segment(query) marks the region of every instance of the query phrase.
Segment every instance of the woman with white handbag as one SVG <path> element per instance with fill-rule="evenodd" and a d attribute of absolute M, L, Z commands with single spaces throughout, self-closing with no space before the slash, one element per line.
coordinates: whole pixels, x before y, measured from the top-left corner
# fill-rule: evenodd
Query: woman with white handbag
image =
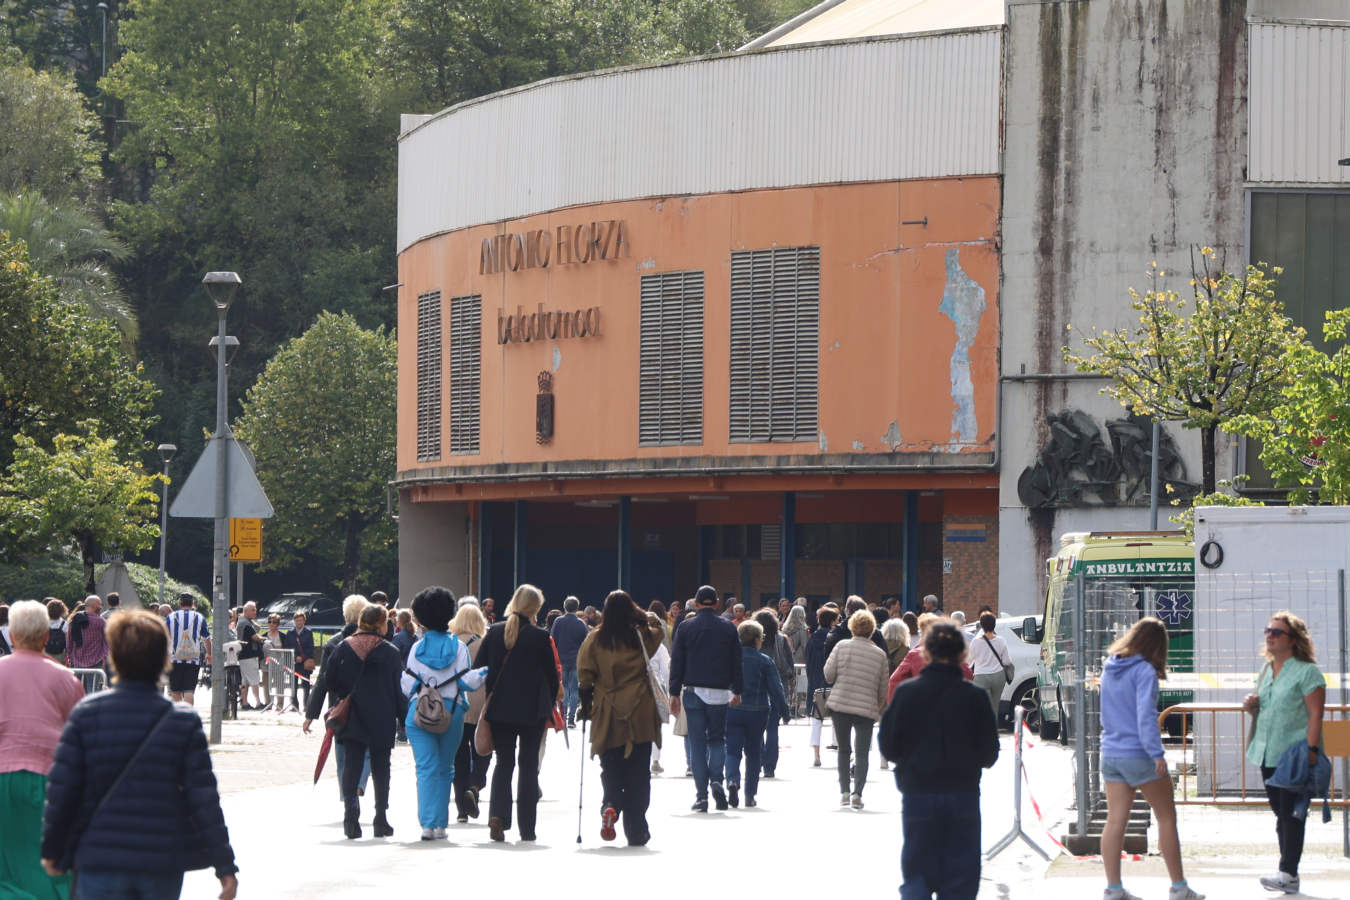
<path fill-rule="evenodd" d="M 578 654 L 578 676 L 581 698 L 580 719 L 591 722 L 591 755 L 600 757 L 603 791 L 601 838 L 608 841 L 616 838 L 615 824 L 622 815 L 624 833 L 629 846 L 643 846 L 651 839 L 646 816 L 650 799 L 651 757 L 653 748 L 661 746 L 662 726 L 669 716 L 669 696 L 662 696 L 664 681 L 654 677 L 651 656 L 661 648 L 664 630 L 659 618 L 641 610 L 625 591 L 613 591 L 606 599 L 601 626 L 585 639 Z"/>

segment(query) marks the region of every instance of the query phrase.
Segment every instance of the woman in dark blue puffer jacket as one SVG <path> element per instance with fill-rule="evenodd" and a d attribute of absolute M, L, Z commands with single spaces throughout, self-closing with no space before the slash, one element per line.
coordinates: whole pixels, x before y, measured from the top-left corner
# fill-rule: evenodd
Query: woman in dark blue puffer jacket
<path fill-rule="evenodd" d="M 178 898 L 185 871 L 213 866 L 222 886 L 221 900 L 233 899 L 237 889 L 236 869 L 201 721 L 193 709 L 170 701 L 156 691 L 158 680 L 169 667 L 168 632 L 157 615 L 137 610 L 112 617 L 106 630 L 115 677 L 114 689 L 87 697 L 74 707 L 61 736 L 50 771 L 41 845 L 43 864 L 51 874 L 74 868 L 78 895 L 86 900 L 125 898 Z"/>

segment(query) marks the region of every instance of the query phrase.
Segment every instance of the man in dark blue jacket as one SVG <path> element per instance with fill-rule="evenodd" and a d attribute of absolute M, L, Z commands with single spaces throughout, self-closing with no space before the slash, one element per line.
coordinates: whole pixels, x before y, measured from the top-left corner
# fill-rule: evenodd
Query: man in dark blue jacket
<path fill-rule="evenodd" d="M 695 812 L 707 812 L 709 781 L 717 810 L 727 810 L 728 804 L 722 783 L 725 760 L 726 721 L 728 706 L 740 706 L 743 689 L 741 645 L 735 626 L 717 615 L 718 595 L 712 586 L 699 587 L 694 598 L 697 614 L 678 630 L 672 652 L 670 686 L 672 710 L 677 716 L 682 703 L 686 713 L 696 789 L 696 801 L 692 807 Z"/>
<path fill-rule="evenodd" d="M 561 664 L 567 723 L 568 727 L 575 727 L 575 716 L 579 701 L 579 686 L 577 668 L 577 658 L 580 647 L 590 630 L 577 614 L 580 607 L 578 597 L 569 596 L 564 599 L 564 615 L 559 617 L 552 626 L 551 633 Z"/>

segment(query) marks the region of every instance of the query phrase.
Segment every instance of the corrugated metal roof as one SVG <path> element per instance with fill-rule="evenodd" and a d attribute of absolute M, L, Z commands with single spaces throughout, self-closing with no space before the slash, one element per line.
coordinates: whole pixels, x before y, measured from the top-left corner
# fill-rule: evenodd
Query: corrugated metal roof
<path fill-rule="evenodd" d="M 935 35 L 857 41 L 715 57 L 552 80 L 454 107 L 404 133 L 400 138 L 398 250 L 432 234 L 585 203 L 774 187 L 998 173 L 1001 35 L 997 28 Z"/>
<path fill-rule="evenodd" d="M 1249 181 L 1273 183 L 1350 184 L 1350 167 L 1338 166 L 1338 160 L 1350 157 L 1350 26 L 1339 24 L 1295 24 L 1255 23 L 1249 26 Z"/>
<path fill-rule="evenodd" d="M 1005 0 L 844 0 L 831 6 L 827 0 L 819 6 L 828 7 L 798 26 L 768 42 L 766 46 L 775 46 L 873 36 L 914 33 L 1005 24 Z"/>

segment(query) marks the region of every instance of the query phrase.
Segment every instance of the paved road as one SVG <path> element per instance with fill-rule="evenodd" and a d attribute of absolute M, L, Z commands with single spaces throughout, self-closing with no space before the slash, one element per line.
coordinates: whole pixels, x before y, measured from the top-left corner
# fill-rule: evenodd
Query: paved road
<path fill-rule="evenodd" d="M 875 753 L 862 811 L 839 810 L 837 783 L 828 755 L 822 768 L 811 767 L 806 724 L 781 729 L 783 752 L 776 779 L 761 784 L 759 809 L 691 814 L 692 780 L 683 777 L 682 739 L 666 737 L 667 775 L 653 779 L 650 846 L 637 850 L 599 839 L 599 763 L 587 761 L 581 844 L 577 843 L 579 732 L 573 731 L 570 750 L 553 734 L 544 764 L 537 844 L 489 842 L 485 819 L 450 827 L 448 842 L 420 842 L 411 751 L 404 744 L 395 750 L 390 818 L 397 832 L 390 840 L 369 837 L 370 807 L 362 811 L 366 837 L 354 842 L 344 840 L 333 763 L 316 786 L 309 783 L 319 736 L 301 736 L 296 716 L 249 713 L 238 723 L 226 723 L 226 742 L 214 754 L 231 835 L 240 863 L 241 898 L 323 897 L 327 900 L 371 897 L 394 890 L 413 896 L 430 891 L 539 891 L 548 897 L 590 897 L 596 891 L 688 900 L 692 889 L 717 897 L 773 895 L 784 897 L 831 896 L 845 890 L 850 898 L 893 897 L 899 883 L 900 799 L 891 774 L 877 768 Z M 1266 813 L 1190 807 L 1182 811 L 1182 834 L 1191 882 L 1215 900 L 1270 897 L 1254 880 L 1275 867 L 1273 824 Z M 1103 886 L 1099 860 L 1059 857 L 1048 866 L 1020 842 L 984 867 L 980 900 L 1097 898 Z M 1030 793 L 1050 821 L 1039 823 L 1030 800 L 1024 804 L 1028 831 L 1049 851 L 1056 852 L 1045 831 L 1059 833 L 1071 801 L 1071 755 L 1056 744 L 1033 744 L 1026 756 Z M 1310 824 L 1304 879 L 1305 897 L 1350 899 L 1350 861 L 1339 858 L 1340 816 L 1330 825 Z M 1011 737 L 1004 735 L 1000 762 L 984 777 L 982 797 L 985 848 L 1007 831 L 1012 817 Z M 1126 862 L 1126 883 L 1145 898 L 1166 897 L 1167 880 L 1159 859 Z M 213 879 L 206 873 L 191 873 L 183 895 L 190 898 L 212 897 Z"/>

